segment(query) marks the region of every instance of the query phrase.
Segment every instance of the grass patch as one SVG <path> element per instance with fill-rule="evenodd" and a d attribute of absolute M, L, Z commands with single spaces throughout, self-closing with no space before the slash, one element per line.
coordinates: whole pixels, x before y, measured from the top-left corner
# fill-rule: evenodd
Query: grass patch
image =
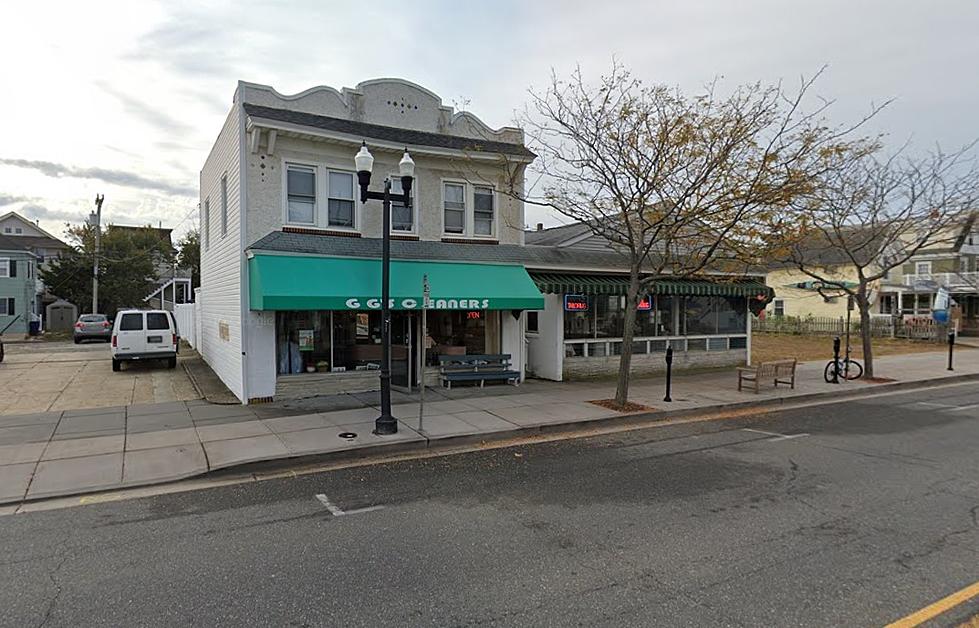
<path fill-rule="evenodd" d="M 764 333 L 754 333 L 752 337 L 752 362 L 756 363 L 784 358 L 795 358 L 800 361 L 830 360 L 832 358 L 833 336 L 810 336 Z M 874 357 L 890 355 L 943 351 L 948 350 L 944 345 L 918 340 L 875 338 L 873 342 Z M 852 355 L 855 359 L 862 360 L 863 356 L 859 337 L 851 336 Z M 841 354 L 846 348 L 841 347 Z"/>

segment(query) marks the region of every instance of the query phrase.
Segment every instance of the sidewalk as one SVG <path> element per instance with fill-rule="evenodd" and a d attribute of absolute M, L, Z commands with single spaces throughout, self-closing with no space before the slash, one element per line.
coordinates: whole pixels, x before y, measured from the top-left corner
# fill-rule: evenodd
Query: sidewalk
<path fill-rule="evenodd" d="M 764 405 L 873 392 L 964 377 L 979 379 L 979 351 L 967 348 L 956 352 L 954 373 L 946 370 L 946 354 L 938 352 L 878 358 L 877 377 L 894 379 L 892 383 L 848 382 L 826 385 L 822 375 L 825 362 L 802 363 L 798 368 L 796 389 L 766 387 L 758 394 L 737 391 L 735 370 L 673 376 L 673 403 L 663 403 L 664 378 L 635 379 L 629 399 L 654 409 L 629 416 L 587 402 L 614 396 L 614 382 L 559 383 L 531 380 L 518 387 L 504 386 L 426 390 L 424 424 L 419 426 L 417 401 L 406 395 L 396 395 L 393 412 L 401 424 L 398 435 L 381 437 L 371 434 L 377 413 L 378 393 L 313 398 L 295 402 L 254 406 L 216 405 L 200 400 L 65 411 L 0 417 L 0 504 L 172 481 L 246 463 L 320 454 L 336 454 L 358 450 L 364 455 L 401 448 L 422 449 L 466 440 L 478 441 L 524 436 L 618 418 L 656 420 L 686 413 Z"/>

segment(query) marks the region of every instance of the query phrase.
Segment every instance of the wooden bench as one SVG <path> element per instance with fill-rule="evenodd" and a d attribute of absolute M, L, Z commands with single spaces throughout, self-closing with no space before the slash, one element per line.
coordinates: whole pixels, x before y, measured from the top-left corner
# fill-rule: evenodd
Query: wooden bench
<path fill-rule="evenodd" d="M 511 354 L 488 354 L 454 355 L 440 354 L 438 358 L 440 367 L 440 377 L 444 385 L 450 389 L 453 382 L 462 382 L 467 381 L 478 382 L 482 388 L 486 381 L 504 381 L 510 383 L 519 384 L 520 378 L 519 371 L 512 370 L 510 363 Z"/>
<path fill-rule="evenodd" d="M 756 366 L 738 367 L 738 390 L 741 391 L 744 382 L 753 383 L 754 393 L 758 394 L 760 382 L 767 382 L 771 381 L 776 389 L 779 384 L 787 384 L 794 390 L 795 374 L 797 359 L 782 359 L 768 362 L 762 362 Z"/>

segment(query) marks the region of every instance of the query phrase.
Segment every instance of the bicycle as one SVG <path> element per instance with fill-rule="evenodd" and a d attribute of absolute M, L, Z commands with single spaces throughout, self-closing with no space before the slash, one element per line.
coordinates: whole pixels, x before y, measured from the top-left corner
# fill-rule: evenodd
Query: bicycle
<path fill-rule="evenodd" d="M 824 370 L 824 378 L 827 383 L 833 383 L 834 379 L 834 374 L 839 379 L 855 380 L 859 378 L 863 375 L 863 367 L 857 360 L 847 357 L 840 359 L 835 359 L 828 362 Z"/>

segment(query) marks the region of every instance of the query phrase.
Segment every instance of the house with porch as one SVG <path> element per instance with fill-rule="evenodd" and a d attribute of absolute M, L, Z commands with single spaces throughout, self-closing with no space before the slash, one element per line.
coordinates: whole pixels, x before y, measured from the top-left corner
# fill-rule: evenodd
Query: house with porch
<path fill-rule="evenodd" d="M 377 79 L 348 88 L 315 87 L 288 97 L 268 86 L 239 82 L 227 117 L 200 174 L 201 239 L 200 354 L 243 403 L 332 393 L 377 390 L 381 353 L 381 279 L 382 210 L 379 201 L 360 202 L 354 156 L 364 142 L 374 156 L 374 190 L 387 178 L 399 193 L 398 162 L 407 150 L 416 163 L 411 207 L 395 204 L 391 211 L 392 384 L 407 391 L 418 387 L 421 373 L 434 383 L 440 354 L 507 354 L 519 374 L 558 380 L 611 375 L 618 369 L 627 270 L 621 255 L 577 228 L 526 234 L 524 206 L 508 186 L 522 187 L 525 168 L 535 159 L 518 128 L 491 128 L 469 112 L 456 112 L 427 89 L 401 79 Z M 761 282 L 717 275 L 696 280 L 656 280 L 643 302 L 634 346 L 636 371 L 662 370 L 664 348 L 673 346 L 679 365 L 745 364 L 749 356 L 748 311 L 757 303 L 767 302 L 771 291 Z M 423 285 L 427 279 L 431 298 L 422 332 Z"/>
<path fill-rule="evenodd" d="M 957 308 L 957 319 L 963 333 L 970 334 L 979 333 L 979 229 L 976 225 L 976 214 L 972 214 L 949 229 L 947 235 L 931 246 L 925 247 L 899 268 L 894 268 L 882 282 L 880 292 L 878 313 L 885 315 L 931 319 L 936 297 L 940 291 L 946 291 Z"/>

